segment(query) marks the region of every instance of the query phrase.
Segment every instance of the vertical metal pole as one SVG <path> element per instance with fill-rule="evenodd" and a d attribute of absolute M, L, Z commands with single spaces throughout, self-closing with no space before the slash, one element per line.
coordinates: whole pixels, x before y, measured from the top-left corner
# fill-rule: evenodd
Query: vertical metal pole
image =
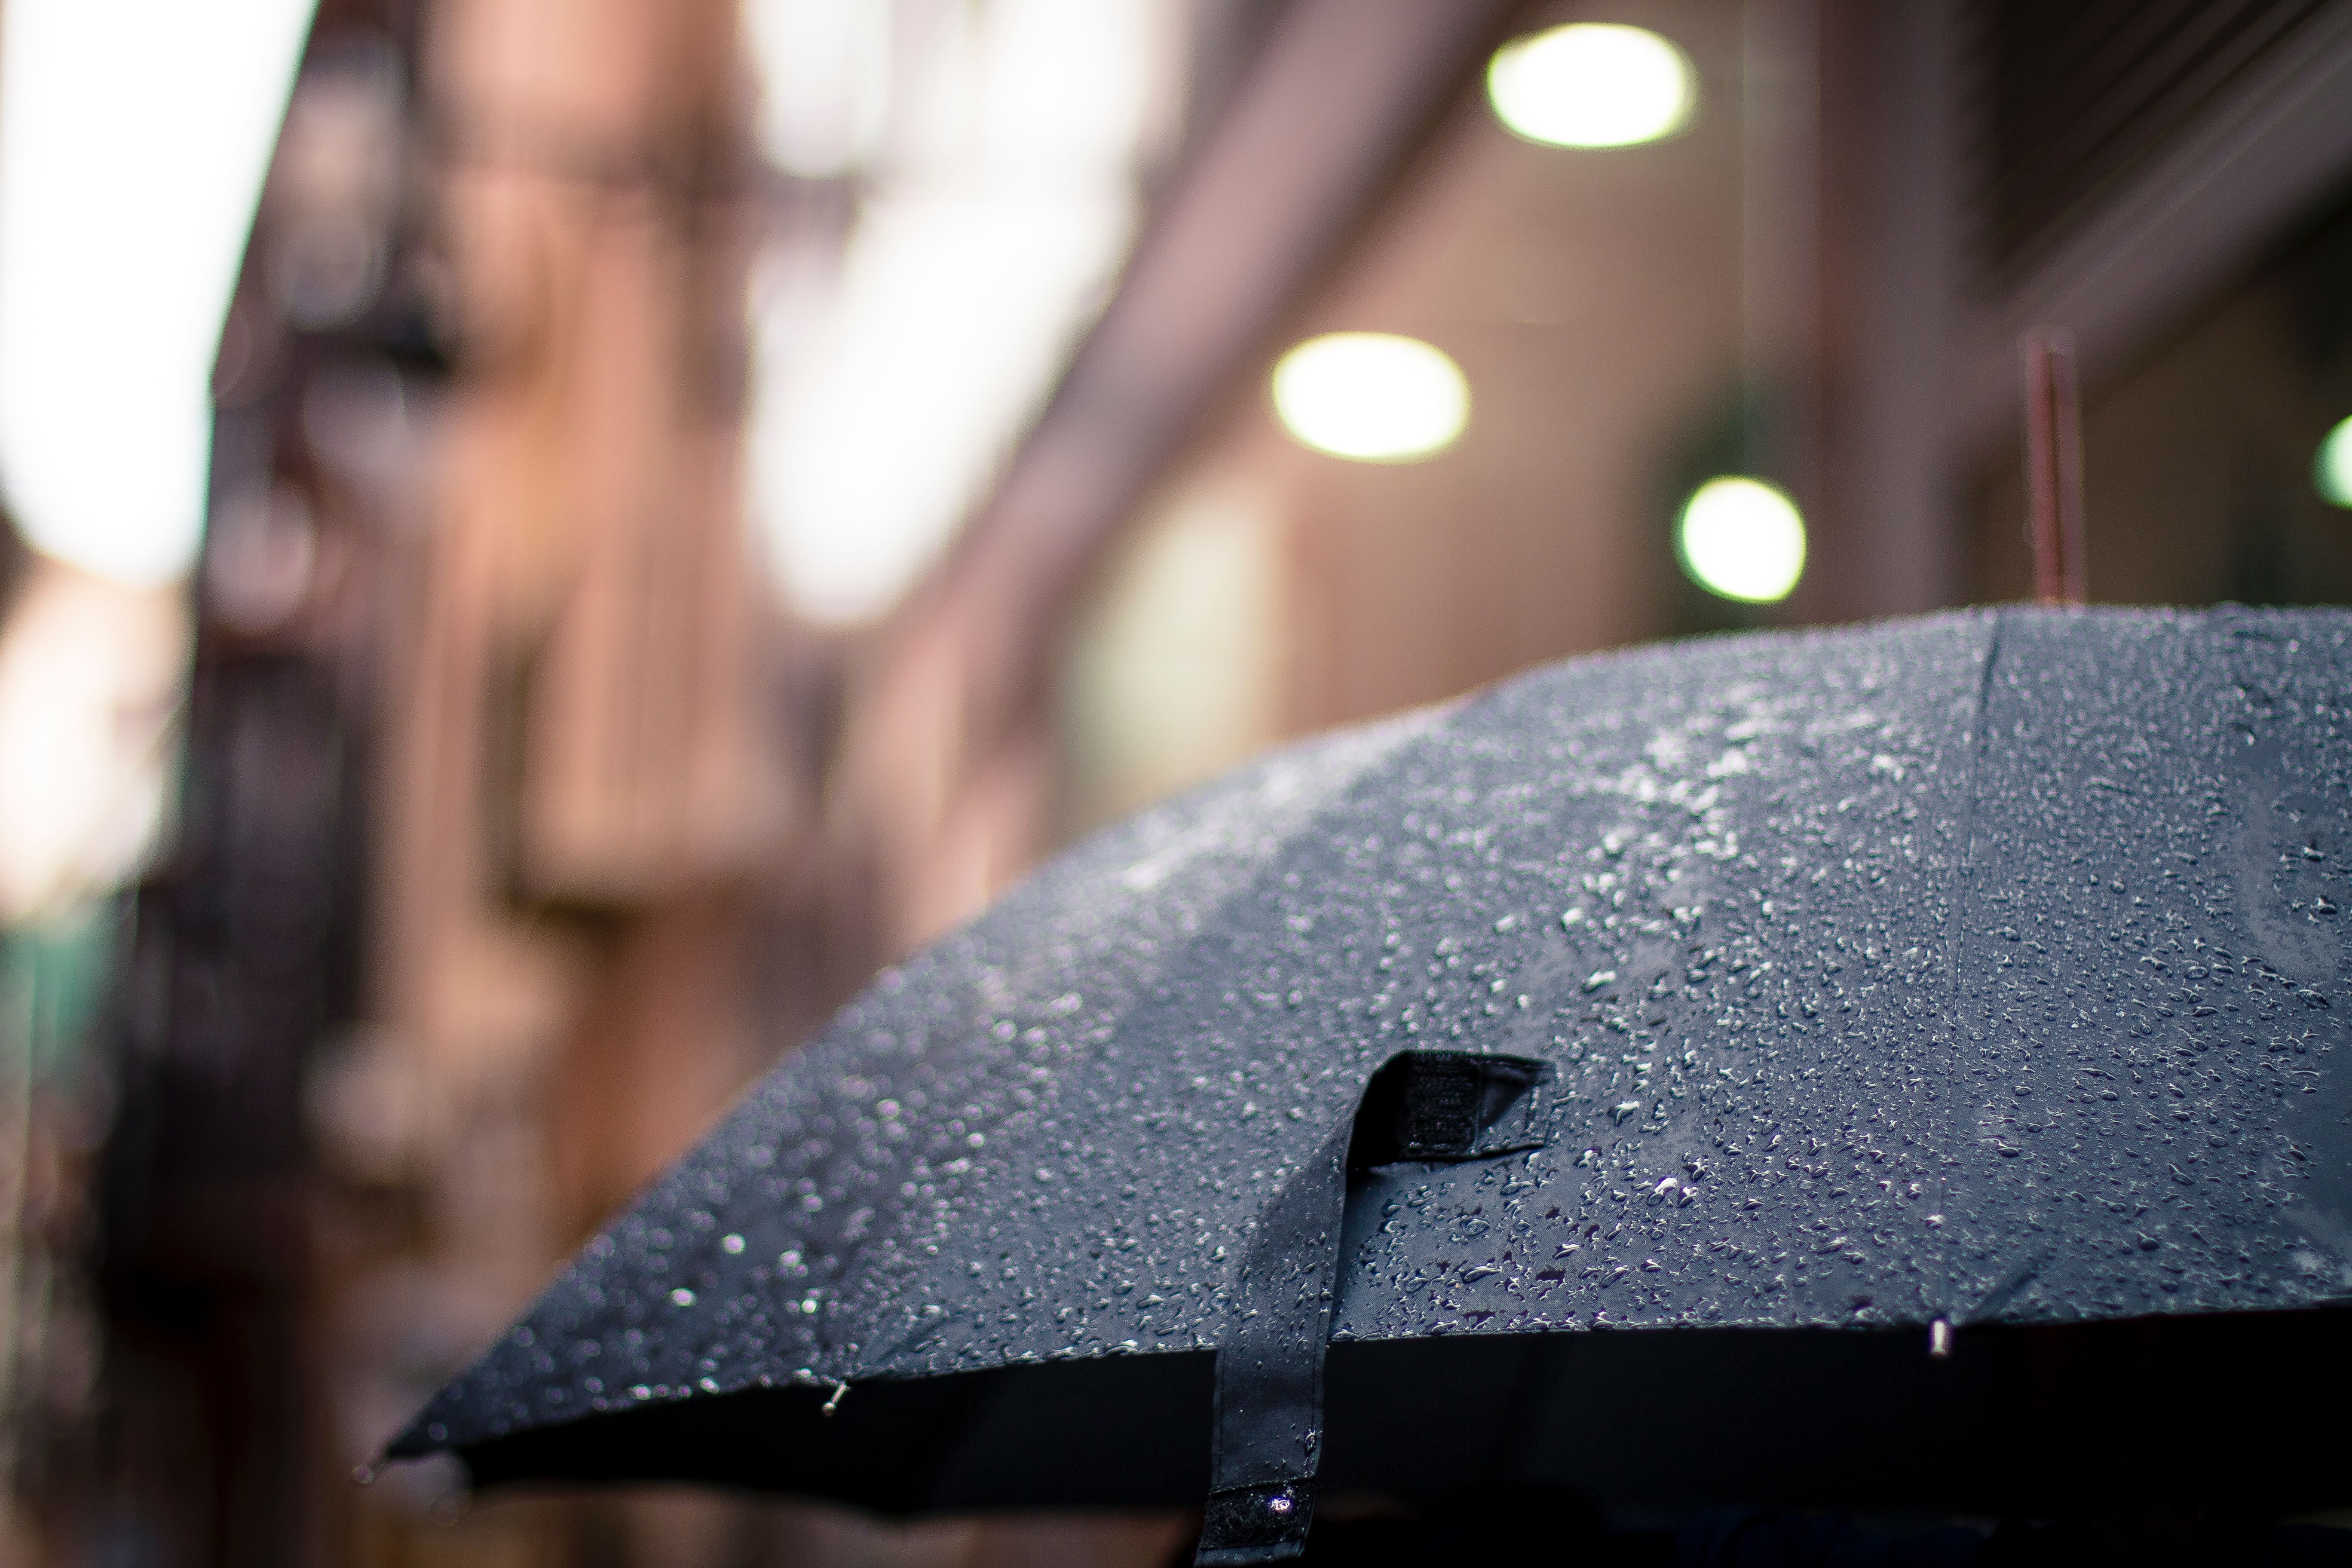
<path fill-rule="evenodd" d="M 2063 327 L 2041 327 L 2028 330 L 2019 340 L 2025 383 L 2027 486 L 2031 509 L 2030 535 L 2033 556 L 2036 602 L 2048 605 L 2080 605 L 2085 601 L 2085 545 L 2084 537 L 2080 410 L 2073 339 Z"/>

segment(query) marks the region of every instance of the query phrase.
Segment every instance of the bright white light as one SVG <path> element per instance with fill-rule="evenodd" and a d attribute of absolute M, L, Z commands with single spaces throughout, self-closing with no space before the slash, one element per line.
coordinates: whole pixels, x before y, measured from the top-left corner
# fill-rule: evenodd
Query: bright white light
<path fill-rule="evenodd" d="M 0 924 L 58 913 L 133 870 L 152 840 L 164 801 L 169 756 L 166 741 L 186 651 L 184 596 L 169 590 L 132 590 L 52 563 L 42 563 L 29 575 L 0 631 Z"/>
<path fill-rule="evenodd" d="M 872 0 L 743 0 L 744 31 L 763 82 L 755 132 L 762 152 L 778 168 L 814 179 L 842 175 L 866 160 L 883 127 L 887 105 L 890 6 Z"/>
<path fill-rule="evenodd" d="M 1764 482 L 1743 477 L 1721 477 L 1704 483 L 1685 502 L 1675 527 L 1675 543 L 1684 569 L 1701 587 L 1722 597 L 1750 603 L 1769 603 L 1787 597 L 1802 574 L 1806 553 L 1805 528 L 1797 507 L 1784 492 Z"/>
<path fill-rule="evenodd" d="M 2352 508 L 2352 417 L 2347 417 L 2334 427 L 2323 441 L 2315 458 L 2314 475 L 2315 487 L 2323 499 L 2338 507 Z"/>
<path fill-rule="evenodd" d="M 931 563 L 991 486 L 1107 292 L 1135 231 L 1138 165 L 1162 97 L 1157 0 L 992 0 L 989 5 L 898 8 L 886 121 L 874 133 L 877 155 L 846 247 L 837 256 L 780 246 L 765 258 L 752 304 L 755 374 L 750 441 L 750 507 L 785 594 L 811 619 L 845 625 L 883 614 Z M 794 68 L 752 31 L 753 49 L 772 101 L 779 101 Z M 747 0 L 777 12 L 887 11 L 873 0 Z"/>
<path fill-rule="evenodd" d="M 198 5 L 180 0 L 7 0 L 0 8 L 0 488 L 28 542 L 47 553 L 129 584 L 159 584 L 185 571 L 201 540 L 211 431 L 209 377 L 226 313 L 310 20 L 313 0 L 251 0 Z"/>
<path fill-rule="evenodd" d="M 1272 397 L 1283 425 L 1302 444 L 1332 455 L 1361 461 L 1409 461 L 1431 457 L 1453 443 L 1466 426 L 1470 410 L 1469 387 L 1459 367 L 1442 350 L 1417 339 L 1383 333 L 1343 332 L 1317 337 L 1295 346 L 1278 362 L 1272 378 Z"/>
<path fill-rule="evenodd" d="M 1588 148 L 1617 147 L 1653 142 L 1673 134 L 1686 125 L 1696 100 L 1696 77 L 1688 58 L 1671 41 L 1643 28 L 1612 24 L 1570 24 L 1518 38 L 1496 51 L 1486 73 L 1489 100 L 1506 128 L 1527 140 L 1549 145 Z"/>
<path fill-rule="evenodd" d="M 762 384 L 770 389 L 752 413 L 752 501 L 779 571 L 797 605 L 816 620 L 846 625 L 883 613 L 945 545 L 1047 389 L 1085 319 L 1076 306 L 1108 277 L 1131 229 L 1131 208 L 1118 198 L 1089 205 L 1045 198 L 1026 202 L 951 192 L 870 205 L 846 257 L 841 295 L 808 331 L 782 316 L 756 322 Z"/>

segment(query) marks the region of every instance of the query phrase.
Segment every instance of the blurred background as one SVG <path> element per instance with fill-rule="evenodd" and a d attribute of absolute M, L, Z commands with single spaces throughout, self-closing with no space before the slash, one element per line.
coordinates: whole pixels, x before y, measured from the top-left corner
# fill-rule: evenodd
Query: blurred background
<path fill-rule="evenodd" d="M 2091 596 L 2139 603 L 2352 601 L 2352 0 L 0 0 L 0 1561 L 103 1568 L 1159 1564 L 1186 1528 L 1161 1517 L 887 1525 L 819 1510 L 671 1490 L 461 1502 L 454 1474 L 409 1466 L 357 1487 L 352 1473 L 624 1200 L 881 966 L 953 925 L 1073 837 L 1290 736 L 1459 693 L 1535 662 L 1662 636 L 1916 612 L 2028 593 L 2019 333 L 2063 326 L 2080 352 Z"/>

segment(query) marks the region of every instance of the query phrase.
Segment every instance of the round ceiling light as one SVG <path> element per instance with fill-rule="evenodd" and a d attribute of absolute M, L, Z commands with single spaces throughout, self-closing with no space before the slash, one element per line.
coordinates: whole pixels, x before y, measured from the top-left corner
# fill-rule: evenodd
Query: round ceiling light
<path fill-rule="evenodd" d="M 1276 411 L 1286 430 L 1304 445 L 1328 454 L 1359 461 L 1394 462 L 1425 459 L 1453 444 L 1467 425 L 1470 403 L 1467 382 L 1454 361 L 1432 344 L 1410 337 L 1373 332 L 1339 332 L 1317 337 L 1296 345 L 1282 357 L 1272 374 L 1272 395 Z"/>
<path fill-rule="evenodd" d="M 2352 509 L 2352 417 L 2348 417 L 2335 426 L 2320 445 L 2314 462 L 2314 483 L 2320 496 L 2332 505 Z"/>
<path fill-rule="evenodd" d="M 1494 54 L 1487 71 L 1488 98 L 1497 118 L 1512 132 L 1528 141 L 1560 147 L 1603 148 L 1636 145 L 1668 137 L 1686 126 L 1696 103 L 1696 73 L 1687 57 L 1671 41 L 1650 30 L 1624 25 L 1580 23 L 1561 26 L 1515 39 Z"/>
<path fill-rule="evenodd" d="M 1805 528 L 1799 510 L 1784 491 L 1759 480 L 1743 477 L 1720 477 L 1701 484 L 1685 503 L 1677 521 L 1675 536 L 1677 553 L 1687 574 L 1703 588 L 1721 597 L 1748 603 L 1769 603 L 1786 598 L 1802 575 L 1806 554 Z"/>

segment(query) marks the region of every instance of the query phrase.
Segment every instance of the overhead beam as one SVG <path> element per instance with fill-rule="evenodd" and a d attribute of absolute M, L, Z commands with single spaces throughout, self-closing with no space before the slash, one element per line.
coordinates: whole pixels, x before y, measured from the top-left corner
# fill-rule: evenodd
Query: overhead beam
<path fill-rule="evenodd" d="M 2189 132 L 2145 164 L 2070 240 L 1980 314 L 1966 335 L 1951 397 L 1953 450 L 1968 455 L 2015 438 L 2021 426 L 2017 341 L 2025 329 L 2044 324 L 2064 326 L 2074 337 L 2086 383 L 2139 353 L 2153 336 L 2304 221 L 2352 174 L 2352 2 L 2336 0 L 2237 84 Z"/>
<path fill-rule="evenodd" d="M 1114 296 L 996 489 L 939 572 L 883 635 L 885 651 L 932 641 L 943 615 L 954 624 L 962 670 L 966 749 L 1031 708 L 1042 691 L 1066 608 L 1093 563 L 1150 487 L 1234 386 L 1255 372 L 1270 343 L 1501 37 L 1521 0 L 1295 0 L 1217 122 L 1167 192 Z"/>

